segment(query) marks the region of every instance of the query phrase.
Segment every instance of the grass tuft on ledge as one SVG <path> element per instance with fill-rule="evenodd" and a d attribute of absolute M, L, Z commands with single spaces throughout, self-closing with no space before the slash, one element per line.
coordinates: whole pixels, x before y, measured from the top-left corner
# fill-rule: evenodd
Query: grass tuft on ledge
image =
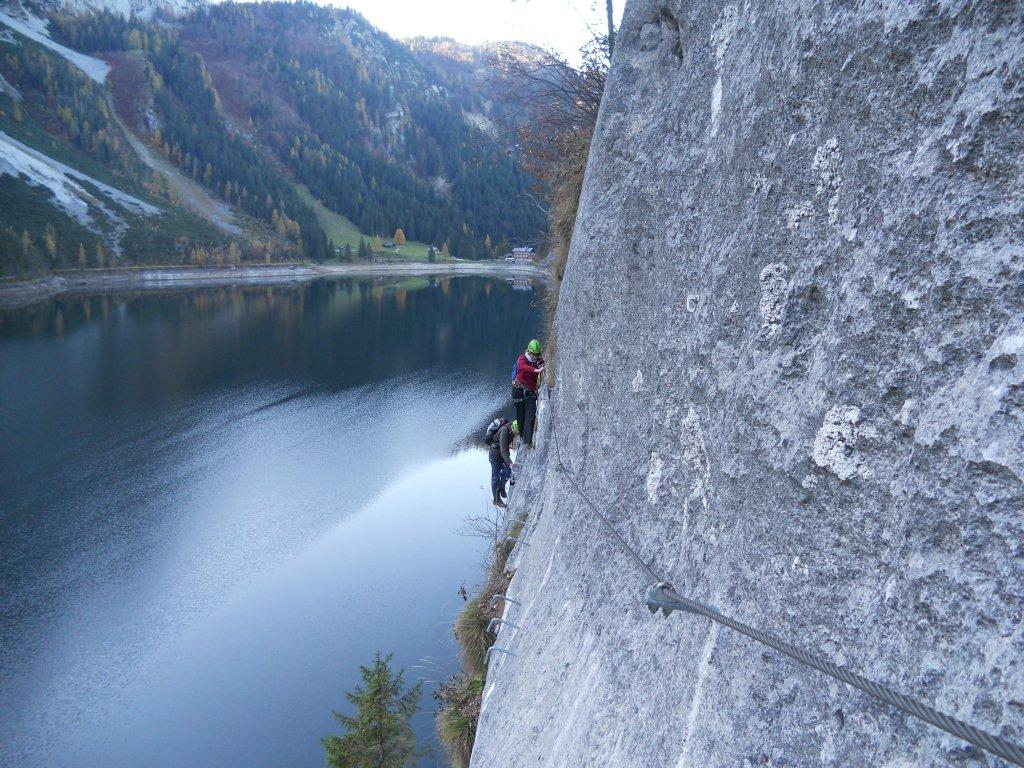
<path fill-rule="evenodd" d="M 504 594 L 510 583 L 514 573 L 506 567 L 513 545 L 503 539 L 499 542 L 495 539 L 492 544 L 486 579 L 479 591 L 470 598 L 456 620 L 453 631 L 459 646 L 464 669 L 444 682 L 434 696 L 440 704 L 436 716 L 436 727 L 438 738 L 445 750 L 452 768 L 466 768 L 469 763 L 479 717 L 486 674 L 485 653 L 495 640 L 494 634 L 486 631 L 491 618 L 500 617 L 502 605 L 492 610 L 491 604 L 495 595 Z M 516 536 L 522 528 L 522 522 L 512 527 L 511 535 Z"/>

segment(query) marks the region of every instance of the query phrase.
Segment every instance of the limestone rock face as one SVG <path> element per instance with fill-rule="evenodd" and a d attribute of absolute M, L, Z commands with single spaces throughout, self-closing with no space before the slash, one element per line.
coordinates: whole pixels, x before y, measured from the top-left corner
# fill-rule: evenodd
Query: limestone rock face
<path fill-rule="evenodd" d="M 556 434 L 563 462 L 621 532 L 677 589 L 990 731 L 1024 740 L 1024 7 L 1020 2 L 723 2 L 630 0 L 592 150 L 557 317 L 559 378 L 541 414 L 541 433 L 511 508 L 532 518 L 514 558 L 513 603 L 497 642 L 517 655 L 494 654 L 472 766 L 832 766 L 1001 765 L 993 758 L 722 628 L 690 615 L 650 616 L 642 601 L 649 581 L 574 492 L 556 460 Z"/>

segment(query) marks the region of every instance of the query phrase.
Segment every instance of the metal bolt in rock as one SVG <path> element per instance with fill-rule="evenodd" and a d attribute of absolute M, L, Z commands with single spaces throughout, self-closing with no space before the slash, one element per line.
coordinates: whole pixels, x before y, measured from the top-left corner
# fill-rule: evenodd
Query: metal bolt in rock
<path fill-rule="evenodd" d="M 502 534 L 509 535 L 508 532 L 515 524 L 525 525 L 529 519 L 529 515 L 524 512 L 515 518 L 507 520 L 502 529 Z"/>
<path fill-rule="evenodd" d="M 498 594 L 492 597 L 490 604 L 490 609 L 495 609 L 499 600 L 503 600 L 510 603 L 521 606 L 521 603 L 515 599 L 509 598 L 507 596 Z"/>
<path fill-rule="evenodd" d="M 518 631 L 519 626 L 511 622 L 498 618 L 492 618 L 489 623 L 486 630 L 489 634 L 495 631 L 494 627 L 501 625 L 507 625 Z"/>
<path fill-rule="evenodd" d="M 513 652 L 507 649 L 495 646 L 490 646 L 485 653 L 485 665 L 488 665 L 491 654 L 493 651 L 497 651 L 513 657 L 517 655 Z"/>

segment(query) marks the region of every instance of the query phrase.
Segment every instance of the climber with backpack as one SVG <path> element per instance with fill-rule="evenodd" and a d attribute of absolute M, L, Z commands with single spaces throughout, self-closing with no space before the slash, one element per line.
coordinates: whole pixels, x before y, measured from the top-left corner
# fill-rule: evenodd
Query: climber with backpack
<path fill-rule="evenodd" d="M 524 353 L 519 356 L 513 368 L 512 397 L 516 412 L 516 418 L 521 430 L 521 438 L 525 446 L 533 448 L 533 433 L 536 421 L 537 398 L 541 375 L 545 366 L 540 342 L 534 338 L 529 343 Z"/>
<path fill-rule="evenodd" d="M 512 476 L 512 469 L 515 465 L 510 453 L 516 437 L 519 433 L 519 425 L 518 421 L 509 422 L 508 419 L 501 418 L 493 420 L 486 431 L 485 442 L 489 447 L 488 457 L 491 465 L 491 485 L 493 505 L 503 508 L 508 508 L 505 501 L 507 497 L 506 484 Z"/>

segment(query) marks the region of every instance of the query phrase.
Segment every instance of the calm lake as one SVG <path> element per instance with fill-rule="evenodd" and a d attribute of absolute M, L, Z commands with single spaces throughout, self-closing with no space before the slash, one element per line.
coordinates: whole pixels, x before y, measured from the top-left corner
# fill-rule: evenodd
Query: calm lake
<path fill-rule="evenodd" d="M 458 668 L 450 624 L 462 604 L 457 588 L 479 581 L 485 543 L 460 533 L 465 517 L 489 513 L 489 467 L 479 442 L 488 419 L 506 403 L 508 371 L 515 355 L 540 328 L 540 289 L 495 278 L 327 279 L 299 286 L 202 288 L 162 292 L 67 296 L 25 309 L 0 313 L 0 766 L 233 768 L 323 766 L 320 737 L 340 731 L 332 717 L 377 650 L 391 652 L 409 680 L 428 681 L 416 730 L 422 741 L 433 743 L 433 685 Z M 440 754 L 423 765 L 443 765 Z"/>

